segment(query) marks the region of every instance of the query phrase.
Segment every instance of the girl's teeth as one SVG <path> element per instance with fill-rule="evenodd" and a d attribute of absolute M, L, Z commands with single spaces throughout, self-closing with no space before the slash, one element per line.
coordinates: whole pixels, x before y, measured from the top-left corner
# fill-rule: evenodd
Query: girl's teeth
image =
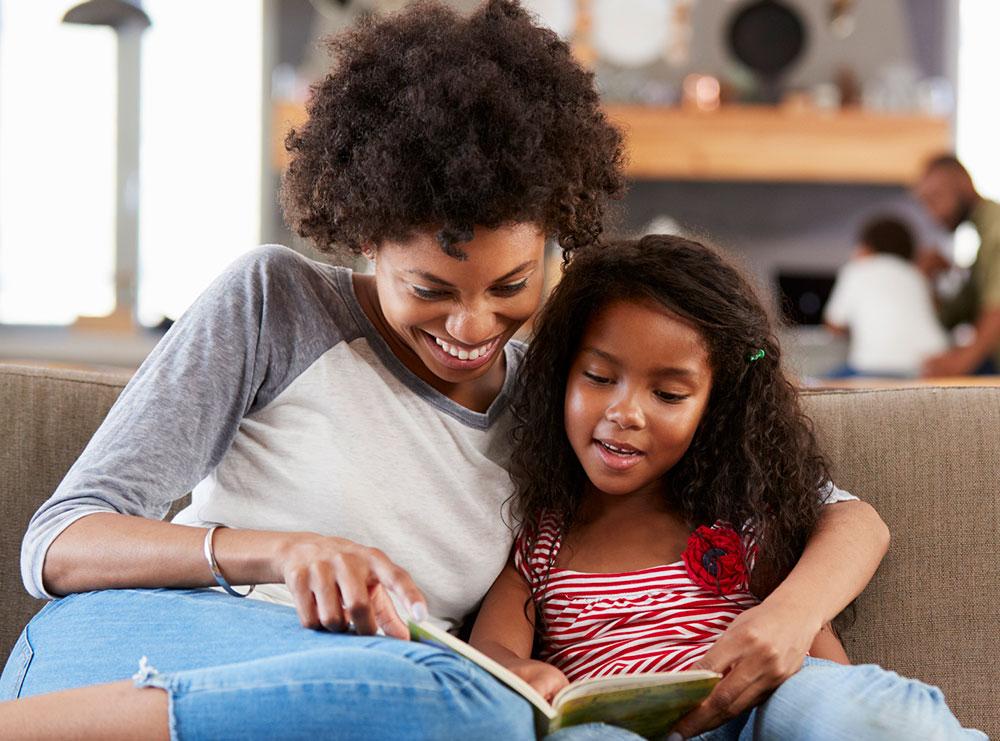
<path fill-rule="evenodd" d="M 469 352 L 465 350 L 461 350 L 458 352 L 458 356 L 460 360 L 468 360 L 469 358 Z"/>
<path fill-rule="evenodd" d="M 480 353 L 479 349 L 475 349 L 469 353 L 469 359 L 471 360 L 475 360 L 479 358 L 480 354 Z"/>

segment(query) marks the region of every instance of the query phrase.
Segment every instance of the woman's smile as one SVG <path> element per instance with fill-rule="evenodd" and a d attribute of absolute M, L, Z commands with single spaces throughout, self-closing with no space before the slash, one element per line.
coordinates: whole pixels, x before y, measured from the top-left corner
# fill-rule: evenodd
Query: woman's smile
<path fill-rule="evenodd" d="M 491 363 L 498 348 L 502 347 L 502 335 L 497 336 L 486 342 L 471 348 L 462 344 L 444 340 L 424 330 L 419 330 L 433 353 L 441 364 L 456 370 L 474 370 Z"/>

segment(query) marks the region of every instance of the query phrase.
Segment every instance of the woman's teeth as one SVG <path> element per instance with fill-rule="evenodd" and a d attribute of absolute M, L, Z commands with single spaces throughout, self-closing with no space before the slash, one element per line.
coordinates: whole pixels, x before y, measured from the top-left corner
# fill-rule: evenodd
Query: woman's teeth
<path fill-rule="evenodd" d="M 436 344 L 449 354 L 461 360 L 475 360 L 487 354 L 495 342 L 491 342 L 470 351 L 456 347 L 445 342 L 439 338 L 435 337 Z"/>

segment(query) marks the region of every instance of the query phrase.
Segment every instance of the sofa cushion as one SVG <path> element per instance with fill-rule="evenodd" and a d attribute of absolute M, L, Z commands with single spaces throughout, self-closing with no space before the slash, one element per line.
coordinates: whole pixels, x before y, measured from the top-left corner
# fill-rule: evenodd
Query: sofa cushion
<path fill-rule="evenodd" d="M 90 372 L 0 364 L 0 409 L 4 409 L 3 424 L 0 428 L 0 551 L 0 657 L 6 657 L 22 626 L 43 603 L 28 596 L 21 582 L 19 566 L 20 542 L 29 520 L 39 505 L 50 496 L 70 466 L 79 455 L 130 377 L 128 372 Z"/>
<path fill-rule="evenodd" d="M 1000 665 L 993 656 L 1000 622 L 992 594 L 993 579 L 1000 567 L 1000 388 L 926 388 L 808 392 L 803 400 L 830 461 L 835 482 L 874 505 L 894 533 L 888 556 L 857 604 L 856 620 L 842 631 L 846 649 L 855 662 L 873 662 L 942 687 L 960 720 L 1000 738 L 1000 702 L 991 688 L 1000 686 Z M 0 407 L 4 412 L 0 433 L 0 663 L 5 659 L 24 623 L 42 604 L 24 593 L 19 572 L 19 544 L 31 514 L 49 496 L 82 449 L 129 378 L 127 372 L 93 373 L 47 368 L 30 368 L 0 364 Z"/>
<path fill-rule="evenodd" d="M 1000 563 L 1000 388 L 927 388 L 806 393 L 805 407 L 815 422 L 820 441 L 831 462 L 835 482 L 874 505 L 891 530 L 892 540 L 888 553 L 870 585 L 857 601 L 856 620 L 841 631 L 847 651 L 855 663 L 875 663 L 941 687 L 961 721 L 1000 737 L 1000 701 L 990 688 L 1000 686 L 1000 665 L 995 658 L 1000 619 L 993 590 Z"/>

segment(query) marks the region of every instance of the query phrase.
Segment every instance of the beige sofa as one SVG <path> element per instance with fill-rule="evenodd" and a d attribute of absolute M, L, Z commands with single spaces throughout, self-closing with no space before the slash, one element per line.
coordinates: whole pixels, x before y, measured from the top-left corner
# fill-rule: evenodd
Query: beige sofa
<path fill-rule="evenodd" d="M 1000 612 L 996 581 L 1000 568 L 1000 388 L 924 388 L 865 391 L 812 392 L 804 399 L 833 465 L 836 482 L 875 505 L 893 532 L 892 548 L 874 580 L 858 601 L 856 621 L 843 633 L 847 650 L 855 662 L 874 662 L 942 687 L 961 721 L 1000 738 Z M 23 593 L 18 568 L 19 544 L 30 515 L 49 494 L 86 443 L 127 380 L 127 375 L 0 365 L 0 596 L 0 659 L 4 660 L 23 624 L 42 604 Z"/>

